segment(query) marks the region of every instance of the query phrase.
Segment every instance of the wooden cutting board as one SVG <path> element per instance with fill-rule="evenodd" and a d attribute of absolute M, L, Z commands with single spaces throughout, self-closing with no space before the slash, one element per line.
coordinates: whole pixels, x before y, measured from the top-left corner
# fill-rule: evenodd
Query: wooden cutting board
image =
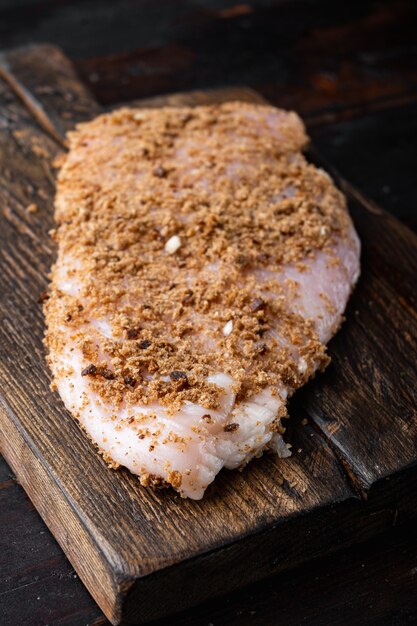
<path fill-rule="evenodd" d="M 242 472 L 223 471 L 202 502 L 184 501 L 173 492 L 144 490 L 128 471 L 110 471 L 52 391 L 42 343 L 43 319 L 39 298 L 47 283 L 47 274 L 55 252 L 47 231 L 53 226 L 54 159 L 64 148 L 64 135 L 77 121 L 89 119 L 102 110 L 76 78 L 69 62 L 58 49 L 50 46 L 36 46 L 0 54 L 0 295 L 0 449 L 94 598 L 113 623 L 140 623 L 169 614 L 326 553 L 363 540 L 417 514 L 417 420 L 415 403 L 417 316 L 417 239 L 408 229 L 372 203 L 334 172 L 335 178 L 349 198 L 350 209 L 363 244 L 362 275 L 346 313 L 347 321 L 330 346 L 332 362 L 328 369 L 293 398 L 287 438 L 295 454 L 284 462 L 270 455 L 253 462 Z M 235 99 L 258 102 L 262 99 L 249 89 L 237 88 L 179 94 L 135 103 L 140 106 L 193 104 Z M 315 162 L 323 163 L 311 147 L 310 156 Z"/>

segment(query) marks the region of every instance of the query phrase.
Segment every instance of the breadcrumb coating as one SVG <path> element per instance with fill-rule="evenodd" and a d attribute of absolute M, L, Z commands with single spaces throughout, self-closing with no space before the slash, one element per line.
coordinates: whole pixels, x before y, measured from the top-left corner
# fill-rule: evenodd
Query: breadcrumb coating
<path fill-rule="evenodd" d="M 350 224 L 343 196 L 324 172 L 308 163 L 298 150 L 307 142 L 300 119 L 291 117 L 280 126 L 280 135 L 261 133 L 250 117 L 255 105 L 232 103 L 193 108 L 123 109 L 80 125 L 69 135 L 70 151 L 59 174 L 55 237 L 62 257 L 77 260 L 72 278 L 80 283 L 76 295 L 53 288 L 45 307 L 48 329 L 45 342 L 55 355 L 66 350 L 67 329 L 88 363 L 82 373 L 104 401 L 131 405 L 158 402 L 176 411 L 185 400 L 216 409 L 222 389 L 206 380 L 211 373 L 223 372 L 233 377 L 238 400 L 248 399 L 265 387 L 300 387 L 315 368 L 324 366 L 328 360 L 313 321 L 293 312 L 288 295 L 298 287 L 277 279 L 279 268 L 292 262 L 308 272 L 307 262 L 319 250 L 332 251 L 335 240 L 346 236 Z M 90 319 L 107 320 L 111 330 L 107 336 L 93 336 Z M 294 346 L 307 364 L 303 372 L 291 356 Z M 278 330 L 281 340 L 269 331 Z"/>

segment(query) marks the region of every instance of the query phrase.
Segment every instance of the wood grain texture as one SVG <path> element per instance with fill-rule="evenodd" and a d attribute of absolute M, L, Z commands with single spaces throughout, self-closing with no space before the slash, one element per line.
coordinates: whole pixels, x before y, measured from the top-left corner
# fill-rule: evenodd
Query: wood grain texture
<path fill-rule="evenodd" d="M 417 75 L 414 61 L 416 38 L 416 4 L 411 0 L 363 0 L 359 3 L 313 2 L 306 0 L 252 0 L 248 2 L 209 0 L 158 0 L 120 0 L 116 3 L 96 0 L 46 0 L 3 0 L 0 12 L 0 34 L 3 47 L 17 46 L 30 41 L 37 42 L 50 41 L 61 46 L 76 63 L 81 75 L 102 102 L 106 104 L 175 91 L 204 88 L 234 83 L 248 84 L 277 105 L 296 108 L 318 124 L 393 105 L 416 99 Z"/>
<path fill-rule="evenodd" d="M 417 101 L 417 78 L 414 60 L 416 41 L 416 4 L 411 0 L 363 0 L 359 3 L 312 2 L 308 0 L 252 0 L 248 2 L 209 0 L 159 0 L 157 4 L 152 0 L 119 0 L 117 4 L 108 0 L 46 0 L 3 0 L 0 9 L 0 39 L 5 49 L 29 42 L 51 42 L 61 46 L 76 63 L 81 76 L 102 103 L 109 104 L 157 94 L 240 83 L 251 86 L 278 106 L 296 108 L 311 125 L 321 125 Z"/>
<path fill-rule="evenodd" d="M 2 291 L 0 341 L 1 411 L 1 450 L 95 599 L 114 623 L 122 620 L 138 623 L 181 609 L 335 549 L 360 541 L 392 525 L 393 517 L 415 517 L 417 505 L 409 498 L 409 482 L 414 474 L 416 420 L 412 413 L 409 382 L 413 380 L 411 338 L 406 334 L 414 328 L 413 284 L 406 264 L 394 259 L 400 244 L 408 263 L 416 261 L 416 239 L 402 226 L 361 199 L 353 188 L 341 181 L 352 198 L 355 221 L 363 239 L 365 272 L 348 315 L 348 322 L 333 344 L 334 362 L 329 371 L 295 399 L 289 437 L 296 454 L 285 463 L 268 456 L 252 464 L 243 472 L 223 472 L 202 502 L 187 502 L 170 492 L 146 492 L 127 471 L 110 472 L 51 391 L 42 348 L 43 321 L 37 299 L 46 282 L 46 274 L 53 255 L 47 232 L 52 223 L 53 173 L 50 162 L 60 148 L 4 83 L 0 93 L 3 122 L 0 127 L 0 200 L 4 226 L 1 231 Z M 65 120 L 62 98 L 84 119 L 88 116 L 88 96 L 58 51 L 25 50 L 22 64 L 16 51 L 7 63 L 16 81 L 30 93 L 35 91 L 33 76 L 43 77 L 34 96 L 59 134 L 77 119 Z M 178 95 L 162 100 L 174 105 L 236 98 L 257 99 L 253 92 L 233 88 L 227 94 L 202 92 Z M 395 351 L 401 351 L 403 380 L 395 368 Z M 363 494 L 372 486 L 367 502 L 358 501 L 357 494 Z M 33 202 L 40 208 L 35 214 L 26 210 Z M 97 105 L 91 101 L 91 115 L 98 111 Z M 41 87 L 57 86 L 53 94 Z M 402 298 L 409 308 L 391 300 Z M 62 125 L 55 123 L 54 110 Z M 306 414 L 310 423 L 301 425 Z M 63 76 L 56 67 L 66 68 Z M 36 70 L 42 60 L 42 72 Z"/>

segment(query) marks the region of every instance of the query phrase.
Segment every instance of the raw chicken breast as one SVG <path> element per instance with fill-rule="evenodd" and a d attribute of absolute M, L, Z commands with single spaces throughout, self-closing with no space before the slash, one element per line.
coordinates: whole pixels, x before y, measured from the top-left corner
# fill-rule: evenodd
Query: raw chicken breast
<path fill-rule="evenodd" d="M 300 151 L 308 140 L 299 116 L 267 106 L 229 103 L 197 108 L 122 109 L 81 125 L 69 136 L 70 150 L 59 176 L 56 203 L 58 258 L 52 272 L 50 296 L 45 306 L 49 360 L 55 386 L 65 404 L 112 467 L 125 466 L 146 486 L 172 485 L 182 496 L 200 499 L 221 468 L 238 468 L 268 449 L 285 458 L 290 453 L 282 438 L 287 398 L 328 362 L 325 345 L 338 328 L 350 293 L 359 273 L 359 242 L 346 209 L 345 199 L 325 172 L 307 163 Z"/>

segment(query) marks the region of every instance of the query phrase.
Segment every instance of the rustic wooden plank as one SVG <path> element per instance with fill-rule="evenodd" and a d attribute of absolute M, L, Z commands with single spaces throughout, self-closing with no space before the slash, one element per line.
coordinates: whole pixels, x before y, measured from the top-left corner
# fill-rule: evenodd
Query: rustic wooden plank
<path fill-rule="evenodd" d="M 397 530 L 395 534 L 379 536 L 369 545 L 343 551 L 332 557 L 274 577 L 218 600 L 211 600 L 200 607 L 158 622 L 158 626 L 205 626 L 209 623 L 249 626 L 274 623 L 277 611 L 287 626 L 297 626 L 304 621 L 310 624 L 364 624 L 365 612 L 378 617 L 378 624 L 392 625 L 393 615 L 399 615 L 401 626 L 414 623 L 417 607 L 413 592 L 415 581 L 414 569 L 417 565 L 414 527 L 397 526 L 401 519 L 393 510 L 391 518 Z M 1 577 L 0 600 L 0 621 L 4 626 L 35 622 L 41 624 L 59 623 L 65 626 L 104 626 L 108 622 L 100 617 L 79 581 L 52 539 L 33 507 L 15 481 L 10 481 L 6 488 L 0 481 L 0 526 L 5 530 L 0 537 L 0 565 Z"/>
<path fill-rule="evenodd" d="M 26 408 L 28 422 L 39 409 L 38 400 L 40 396 L 45 399 L 50 395 L 46 369 L 42 382 L 38 381 L 32 370 L 32 362 L 43 360 L 42 333 L 42 315 L 38 301 L 41 292 L 47 284 L 46 276 L 52 259 L 52 248 L 49 241 L 48 230 L 53 224 L 51 206 L 54 184 L 51 162 L 59 151 L 57 144 L 42 132 L 25 107 L 19 103 L 8 88 L 0 83 L 1 122 L 0 139 L 1 167 L 0 200 L 3 220 L 1 255 L 2 267 L 8 267 L 10 285 L 2 293 L 1 325 L 3 333 L 8 336 L 9 345 L 2 341 L 0 349 L 3 367 L 14 361 L 19 372 L 15 374 L 16 395 L 23 398 L 25 392 L 30 392 L 27 383 L 31 378 L 35 389 L 32 406 Z M 53 480 L 49 489 L 45 485 L 51 477 L 42 461 L 42 450 L 22 446 L 22 431 L 17 427 L 15 438 L 6 429 L 12 422 L 2 423 L 2 444 L 6 440 L 11 449 L 8 458 L 10 465 L 15 466 L 23 486 L 32 481 L 37 484 L 35 490 L 27 489 L 41 513 L 56 530 L 62 547 L 66 545 L 66 537 L 70 527 L 80 546 L 87 531 L 72 510 L 70 501 L 59 501 L 59 494 L 55 497 L 54 489 L 60 491 L 59 485 Z M 61 440 L 59 424 L 53 434 L 47 431 L 45 421 L 40 414 L 39 426 L 47 435 L 56 438 L 48 443 L 51 453 Z M 88 567 L 96 568 L 96 573 L 92 572 L 93 581 L 98 571 L 106 579 L 99 557 L 90 553 Z M 102 600 L 105 604 L 110 601 L 111 579 L 107 576 L 108 586 Z M 1 385 L 2 418 L 7 395 L 6 385 Z M 26 352 L 22 352 L 20 341 L 25 331 L 30 329 L 27 339 Z M 19 301 L 13 283 L 20 282 Z M 21 314 L 18 325 L 13 325 L 16 320 L 16 313 L 20 308 Z M 46 415 L 52 409 L 44 405 L 43 409 Z M 33 213 L 27 209 L 32 206 L 38 209 Z M 58 505 L 52 510 L 50 499 Z M 65 551 L 71 555 L 71 547 Z M 19 264 L 23 261 L 25 269 Z"/>
<path fill-rule="evenodd" d="M 228 549 L 203 555 L 196 569 L 188 563 L 182 563 L 172 569 L 172 579 L 169 574 L 165 580 L 164 593 L 155 595 L 150 585 L 145 592 L 163 607 L 166 601 L 166 614 L 175 601 L 175 591 L 178 575 L 182 583 L 182 589 L 191 594 L 205 581 L 209 579 L 210 589 L 210 601 L 223 594 L 225 589 L 232 590 L 250 582 L 251 575 L 244 571 L 239 571 L 240 584 L 230 586 L 229 578 L 243 564 L 246 569 L 255 567 L 259 576 L 255 580 L 263 580 L 278 571 L 287 571 L 305 562 L 306 551 L 310 556 L 309 561 L 324 554 L 325 546 L 332 545 L 338 552 L 352 545 L 352 534 L 355 538 L 355 543 L 363 544 L 372 537 L 390 528 L 397 523 L 416 518 L 415 498 L 410 497 L 410 487 L 417 479 L 417 471 L 415 467 L 408 477 L 409 481 L 404 481 L 400 476 L 392 478 L 384 484 L 377 486 L 365 504 L 356 499 L 350 499 L 332 506 L 321 508 L 314 513 L 305 516 L 297 516 L 289 523 L 284 523 L 279 529 L 279 540 L 277 544 L 277 531 L 273 527 L 260 534 L 246 540 L 243 545 L 238 542 Z M 140 604 L 138 588 L 134 588 L 127 600 L 126 610 L 130 616 L 129 621 L 135 623 L 140 620 Z M 297 546 L 288 553 L 288 548 L 295 536 L 297 540 Z M 319 545 L 319 551 L 309 552 L 312 545 Z M 263 556 L 266 552 L 269 556 L 266 563 Z M 182 608 L 177 603 L 177 611 Z M 317 544 L 319 534 L 321 538 Z"/>
<path fill-rule="evenodd" d="M 0 131 L 0 158 L 14 164 L 5 175 L 0 167 L 1 207 L 5 216 L 1 252 L 7 261 L 2 277 L 4 293 L 0 346 L 3 408 L 0 414 L 3 423 L 2 444 L 7 457 L 37 507 L 78 570 L 84 582 L 113 621 L 123 618 L 140 622 L 192 604 L 308 559 L 375 534 L 391 524 L 394 504 L 403 517 L 417 514 L 404 479 L 376 485 L 366 505 L 352 498 L 352 490 L 335 455 L 320 433 L 296 419 L 289 435 L 297 454 L 286 463 L 267 457 L 249 466 L 243 473 L 224 472 L 202 503 L 183 502 L 171 492 L 155 493 L 144 491 L 127 472 L 111 473 L 48 388 L 42 345 L 43 320 L 36 299 L 52 256 L 46 231 L 51 222 L 52 173 L 49 160 L 58 149 L 5 87 L 0 94 L 6 115 Z M 202 102 L 202 92 L 175 97 L 173 104 Z M 43 199 L 42 213 L 28 213 L 26 208 L 34 199 Z M 249 91 L 229 91 L 229 98 L 249 97 Z M 187 579 L 188 598 L 178 594 L 179 585 Z M 48 61 L 44 59 L 43 78 L 47 81 Z M 43 99 L 48 93 L 36 94 L 46 111 Z M 25 86 L 25 78 L 18 74 L 19 83 Z M 299 542 L 308 533 L 308 542 Z M 21 185 L 22 180 L 36 183 Z M 46 492 L 52 500 L 46 503 Z"/>
<path fill-rule="evenodd" d="M 118 20 L 122 41 L 113 41 L 111 50 L 102 50 L 102 24 L 110 17 L 107 10 L 100 20 L 95 7 L 84 9 L 86 19 L 94 9 L 94 18 L 90 19 L 90 32 L 99 36 L 96 44 L 80 41 L 65 41 L 64 46 L 75 59 L 82 78 L 102 102 L 107 104 L 164 93 L 237 83 L 249 85 L 278 106 L 297 109 L 310 123 L 320 124 L 398 103 L 416 100 L 416 70 L 409 60 L 415 48 L 415 4 L 409 0 L 399 4 L 394 12 L 389 1 L 344 5 L 328 2 L 320 7 L 307 1 L 276 0 L 268 3 L 257 0 L 225 8 L 212 1 L 202 7 L 184 0 L 174 5 L 164 1 L 158 12 L 152 10 L 148 3 L 141 3 L 141 13 L 136 22 L 134 37 L 131 30 L 132 12 L 124 18 L 122 10 L 113 18 Z M 53 36 L 60 36 L 60 25 L 56 21 Z M 165 20 L 159 19 L 162 10 Z"/>

